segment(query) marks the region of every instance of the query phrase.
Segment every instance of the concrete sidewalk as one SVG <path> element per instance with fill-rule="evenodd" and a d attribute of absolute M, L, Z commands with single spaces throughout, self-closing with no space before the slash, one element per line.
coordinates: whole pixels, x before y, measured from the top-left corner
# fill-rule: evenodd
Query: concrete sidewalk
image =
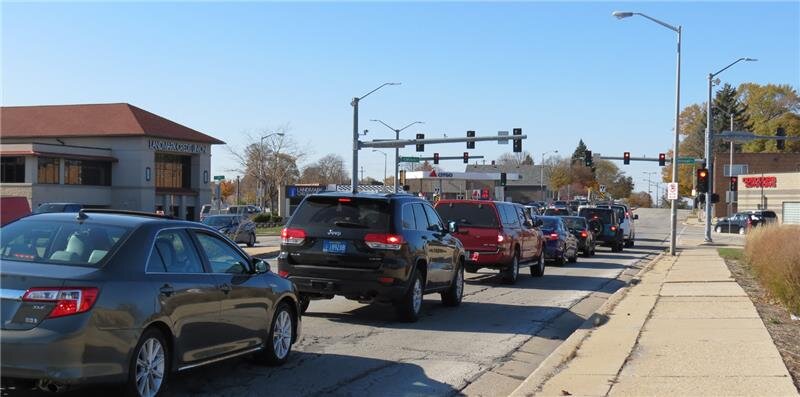
<path fill-rule="evenodd" d="M 514 396 L 542 395 L 551 396 L 579 395 L 586 396 L 626 395 L 713 396 L 797 396 L 798 392 L 768 332 L 743 289 L 736 283 L 714 247 L 690 246 L 682 249 L 676 257 L 665 256 L 643 275 L 641 282 L 633 286 L 609 314 L 607 323 L 596 328 L 582 341 L 574 355 L 562 352 L 572 357 L 554 371 L 540 367 L 514 392 Z"/>

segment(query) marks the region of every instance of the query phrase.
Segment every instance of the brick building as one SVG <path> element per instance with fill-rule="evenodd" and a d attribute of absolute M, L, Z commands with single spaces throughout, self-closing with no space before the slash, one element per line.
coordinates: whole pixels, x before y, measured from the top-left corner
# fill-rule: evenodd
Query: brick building
<path fill-rule="evenodd" d="M 747 174 L 757 174 L 766 173 L 770 174 L 800 171 L 800 153 L 734 153 L 733 160 L 733 166 L 729 168 L 729 152 L 716 153 L 714 160 L 714 192 L 719 194 L 720 200 L 714 207 L 712 213 L 714 217 L 723 217 L 728 215 L 728 204 L 726 200 L 726 193 L 730 187 L 730 177 Z M 738 211 L 737 204 L 732 203 L 730 212 L 734 213 Z"/>

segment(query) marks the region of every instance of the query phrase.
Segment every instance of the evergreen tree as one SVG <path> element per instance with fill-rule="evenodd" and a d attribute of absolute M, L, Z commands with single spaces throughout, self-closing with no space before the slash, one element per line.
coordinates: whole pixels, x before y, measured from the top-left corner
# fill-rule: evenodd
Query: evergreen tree
<path fill-rule="evenodd" d="M 571 158 L 571 162 L 572 164 L 579 163 L 583 164 L 583 161 L 587 148 L 582 139 L 580 139 L 579 143 L 574 152 Z"/>
<path fill-rule="evenodd" d="M 716 94 L 713 104 L 714 105 L 712 124 L 714 133 L 718 133 L 727 131 L 731 131 L 731 123 L 733 123 L 733 131 L 751 131 L 752 127 L 747 112 L 747 105 L 743 103 L 739 100 L 739 95 L 736 90 L 730 84 L 726 83 Z M 729 151 L 729 142 L 719 141 L 715 152 L 725 152 Z"/>

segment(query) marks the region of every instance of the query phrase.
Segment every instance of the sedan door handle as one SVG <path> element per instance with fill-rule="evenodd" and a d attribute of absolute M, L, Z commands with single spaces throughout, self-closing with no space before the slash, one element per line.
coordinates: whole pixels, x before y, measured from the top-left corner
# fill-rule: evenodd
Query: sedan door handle
<path fill-rule="evenodd" d="M 160 289 L 160 293 L 168 297 L 174 293 L 174 289 L 168 284 L 164 284 Z"/>
<path fill-rule="evenodd" d="M 219 289 L 223 291 L 226 295 L 231 291 L 231 288 L 229 284 L 225 283 L 219 286 Z"/>

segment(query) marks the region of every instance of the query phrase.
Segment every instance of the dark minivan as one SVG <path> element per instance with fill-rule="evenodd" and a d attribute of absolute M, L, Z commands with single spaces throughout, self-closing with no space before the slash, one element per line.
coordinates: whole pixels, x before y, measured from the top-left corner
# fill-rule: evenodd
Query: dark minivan
<path fill-rule="evenodd" d="M 282 231 L 281 252 L 278 259 L 280 275 L 293 281 L 300 291 L 304 310 L 312 299 L 330 299 L 337 295 L 363 302 L 386 302 L 394 305 L 401 320 L 414 322 L 418 319 L 424 294 L 439 292 L 445 305 L 456 306 L 460 304 L 463 291 L 464 250 L 459 240 L 452 235 L 456 228 L 454 223 L 445 225 L 437 213 L 426 200 L 406 194 L 322 193 L 305 197 Z"/>

